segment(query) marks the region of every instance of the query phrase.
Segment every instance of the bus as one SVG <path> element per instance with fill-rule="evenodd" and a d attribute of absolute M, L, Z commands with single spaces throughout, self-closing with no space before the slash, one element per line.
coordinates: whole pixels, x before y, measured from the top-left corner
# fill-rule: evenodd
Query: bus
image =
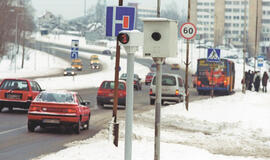
<path fill-rule="evenodd" d="M 196 82 L 196 88 L 199 95 L 203 94 L 208 93 L 213 89 L 214 93 L 220 92 L 219 93 L 229 94 L 233 93 L 234 89 L 235 81 L 235 66 L 234 62 L 226 59 L 220 59 L 220 62 L 208 62 L 206 58 L 201 58 L 197 61 Z"/>

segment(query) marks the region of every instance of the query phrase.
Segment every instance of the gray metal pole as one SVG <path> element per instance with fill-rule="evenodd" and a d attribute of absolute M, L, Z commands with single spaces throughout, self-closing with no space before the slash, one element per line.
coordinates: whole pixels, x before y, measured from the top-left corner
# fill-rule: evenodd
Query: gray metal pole
<path fill-rule="evenodd" d="M 246 18 L 247 12 L 246 14 L 247 8 L 247 0 L 243 1 L 245 2 L 244 11 L 244 28 L 243 43 L 243 80 L 242 89 L 242 93 L 244 93 L 245 95 L 246 91 L 246 83 L 245 78 L 246 80 L 245 73 L 245 65 L 246 49 Z"/>
<path fill-rule="evenodd" d="M 153 58 L 156 64 L 157 64 L 156 77 L 156 97 L 155 120 L 155 146 L 154 150 L 155 150 L 154 156 L 154 160 L 160 160 L 160 125 L 161 107 L 161 102 L 162 84 L 162 64 L 165 58 L 160 58 L 161 57 L 157 58 Z"/>
<path fill-rule="evenodd" d="M 133 93 L 134 87 L 133 83 L 134 77 L 134 54 L 132 53 L 128 53 L 127 56 L 127 85 L 126 104 L 126 113 L 125 136 L 125 160 L 131 160 L 132 158 L 132 132 L 133 114 L 133 104 L 134 97 Z"/>
<path fill-rule="evenodd" d="M 256 2 L 256 23 L 255 38 L 255 48 L 254 63 L 254 73 L 256 70 L 256 66 L 257 52 L 258 38 L 257 40 L 258 35 L 257 31 L 258 33 L 258 0 Z"/>
<path fill-rule="evenodd" d="M 162 60 L 163 62 L 164 58 L 153 58 L 154 62 L 155 61 L 157 69 L 156 72 L 156 100 L 155 105 L 156 103 L 155 114 L 155 133 L 154 156 L 154 160 L 160 160 L 160 116 L 161 98 L 161 90 L 162 84 L 161 86 L 162 76 Z M 160 0 L 157 0 L 157 16 L 159 19 L 160 15 Z"/>

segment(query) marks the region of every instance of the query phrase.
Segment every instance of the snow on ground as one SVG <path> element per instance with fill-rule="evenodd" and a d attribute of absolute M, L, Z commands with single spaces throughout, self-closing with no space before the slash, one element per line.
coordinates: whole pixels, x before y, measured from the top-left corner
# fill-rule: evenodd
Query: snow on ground
<path fill-rule="evenodd" d="M 61 73 L 64 71 L 62 70 L 68 66 L 69 66 L 69 62 L 63 60 L 57 57 L 52 56 L 40 51 L 27 48 L 26 47 L 26 52 L 25 56 L 24 67 L 25 68 L 21 69 L 22 59 L 22 55 L 21 51 L 16 57 L 16 60 L 11 61 L 11 56 L 4 56 L 0 63 L 0 75 L 1 79 L 8 78 L 15 78 L 30 77 L 34 77 L 54 74 Z M 16 64 L 16 69 L 15 67 Z"/>
<path fill-rule="evenodd" d="M 269 102 L 270 96 L 269 92 L 267 93 L 247 91 L 245 95 L 238 91 L 234 95 L 211 98 L 190 103 L 190 108 L 188 112 L 186 111 L 183 103 L 163 107 L 161 111 L 161 159 L 179 160 L 178 159 L 192 160 L 196 159 L 205 160 L 213 159 L 214 160 L 270 160 L 270 109 Z M 120 139 L 118 148 L 114 147 L 109 140 L 109 136 L 108 130 L 102 130 L 94 137 L 83 141 L 79 141 L 67 144 L 67 148 L 58 152 L 36 158 L 43 160 L 64 160 L 68 159 L 77 160 L 95 159 L 102 160 L 119 160 L 124 159 L 124 120 L 120 120 Z M 150 111 L 140 114 L 134 116 L 133 135 L 133 149 L 132 154 L 134 160 L 154 159 L 154 109 Z M 241 88 L 240 80 L 242 76 L 242 71 L 241 60 L 236 60 L 236 74 L 238 78 L 236 85 L 237 90 Z M 179 62 L 182 67 L 185 55 L 184 43 L 182 45 L 181 53 L 177 59 L 169 58 L 167 59 L 169 63 Z M 195 46 L 192 47 L 194 51 L 191 59 L 193 59 L 192 68 L 197 68 L 195 63 L 197 52 Z M 206 54 L 206 49 L 202 53 Z M 225 54 L 235 54 L 229 52 Z M 204 56 L 199 54 L 200 58 Z M 92 80 L 88 83 L 94 83 Z M 269 85 L 267 90 L 270 91 Z"/>
<path fill-rule="evenodd" d="M 269 94 L 250 92 L 246 94 L 238 93 L 232 96 L 217 97 L 212 99 L 211 98 L 200 101 L 190 103 L 190 110 L 187 112 L 182 104 L 171 105 L 163 108 L 161 112 L 161 159 L 168 159 L 172 160 L 185 159 L 195 160 L 193 159 L 207 160 L 211 159 L 218 160 L 249 160 L 270 159 L 270 128 L 269 124 L 270 120 Z M 124 159 L 124 121 L 120 121 L 120 140 L 118 148 L 114 147 L 108 139 L 108 130 L 103 130 L 94 137 L 87 140 L 75 142 L 67 145 L 68 148 L 58 152 L 36 159 L 47 160 L 62 160 L 72 158 L 72 160 L 83 160 L 90 159 L 109 160 L 119 160 Z M 139 115 L 135 115 L 135 121 L 133 131 L 133 160 L 153 159 L 154 151 L 154 109 Z"/>

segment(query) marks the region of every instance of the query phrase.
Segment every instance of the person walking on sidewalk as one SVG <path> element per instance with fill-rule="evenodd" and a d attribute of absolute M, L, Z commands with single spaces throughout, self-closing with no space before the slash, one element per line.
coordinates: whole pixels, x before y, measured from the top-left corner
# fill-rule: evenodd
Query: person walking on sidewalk
<path fill-rule="evenodd" d="M 256 92 L 259 92 L 260 84 L 261 80 L 260 76 L 260 72 L 255 72 L 254 79 L 254 88 Z"/>
<path fill-rule="evenodd" d="M 262 88 L 263 92 L 267 92 L 267 84 L 269 77 L 266 71 L 265 71 L 262 78 L 262 82 L 263 90 Z"/>

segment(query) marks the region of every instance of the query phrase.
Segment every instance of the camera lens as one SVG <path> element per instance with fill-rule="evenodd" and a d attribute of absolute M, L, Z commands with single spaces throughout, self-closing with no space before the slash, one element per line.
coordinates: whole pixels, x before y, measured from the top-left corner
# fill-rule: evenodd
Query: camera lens
<path fill-rule="evenodd" d="M 158 32 L 154 32 L 153 34 L 152 32 L 152 37 L 155 41 L 159 41 L 161 38 L 161 34 Z"/>

